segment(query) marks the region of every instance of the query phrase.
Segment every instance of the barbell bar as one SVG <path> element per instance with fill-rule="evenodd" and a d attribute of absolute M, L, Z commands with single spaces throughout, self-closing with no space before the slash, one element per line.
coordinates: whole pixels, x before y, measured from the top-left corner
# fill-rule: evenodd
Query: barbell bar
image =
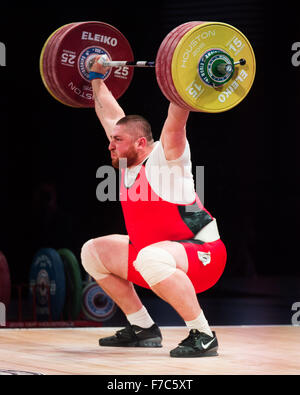
<path fill-rule="evenodd" d="M 98 61 L 98 63 L 106 67 L 126 67 L 124 66 L 133 67 L 155 67 L 155 61 L 109 61 L 108 58 L 103 55 Z M 234 65 L 245 65 L 247 60 L 243 59 L 238 60 L 240 61 L 234 62 Z"/>

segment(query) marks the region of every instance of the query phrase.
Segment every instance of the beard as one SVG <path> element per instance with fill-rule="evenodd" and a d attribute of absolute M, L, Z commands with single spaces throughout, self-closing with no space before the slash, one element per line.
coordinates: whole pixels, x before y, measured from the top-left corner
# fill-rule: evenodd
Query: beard
<path fill-rule="evenodd" d="M 129 149 L 126 154 L 123 154 L 122 157 L 118 157 L 118 156 L 111 158 L 112 162 L 112 166 L 117 169 L 122 168 L 130 167 L 135 163 L 137 162 L 138 158 L 137 152 L 133 149 Z M 121 161 L 121 165 L 120 167 L 120 163 Z"/>

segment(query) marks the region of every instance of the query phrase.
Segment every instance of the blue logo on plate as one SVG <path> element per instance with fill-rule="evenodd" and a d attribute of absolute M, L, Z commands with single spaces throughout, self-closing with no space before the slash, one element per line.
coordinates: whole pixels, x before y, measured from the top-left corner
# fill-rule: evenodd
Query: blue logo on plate
<path fill-rule="evenodd" d="M 87 66 L 89 61 L 94 57 L 98 55 L 107 55 L 110 60 L 110 58 L 109 54 L 106 51 L 99 47 L 88 47 L 81 53 L 78 59 L 78 67 L 79 71 L 83 78 L 89 81 L 89 73 L 88 68 Z M 110 74 L 111 70 L 110 71 L 109 69 L 105 75 L 104 81 L 106 79 L 109 74 Z"/>

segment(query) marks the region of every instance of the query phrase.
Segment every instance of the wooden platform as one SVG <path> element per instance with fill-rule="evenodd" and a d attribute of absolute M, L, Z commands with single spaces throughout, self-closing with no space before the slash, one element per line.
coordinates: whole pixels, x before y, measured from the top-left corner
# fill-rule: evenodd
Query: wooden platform
<path fill-rule="evenodd" d="M 219 357 L 178 359 L 169 357 L 169 351 L 177 345 L 188 333 L 186 327 L 162 327 L 163 341 L 163 347 L 156 349 L 134 348 L 120 348 L 98 347 L 98 338 L 115 333 L 116 328 L 76 328 L 54 329 L 0 329 L 0 371 L 9 370 L 27 371 L 45 374 L 60 375 L 156 375 L 249 374 L 253 375 L 270 374 L 274 375 L 289 374 L 300 374 L 300 326 L 229 326 L 212 328 L 216 331 L 219 343 Z"/>

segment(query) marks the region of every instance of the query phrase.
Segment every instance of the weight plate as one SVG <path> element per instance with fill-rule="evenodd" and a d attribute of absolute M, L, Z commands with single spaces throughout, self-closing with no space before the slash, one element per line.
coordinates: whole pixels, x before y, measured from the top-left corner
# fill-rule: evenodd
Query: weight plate
<path fill-rule="evenodd" d="M 51 75 L 51 71 L 49 65 L 49 56 L 51 59 L 51 51 L 52 45 L 60 31 L 65 29 L 67 26 L 71 26 L 68 24 L 61 27 L 52 33 L 46 41 L 42 49 L 40 56 L 40 74 L 45 87 L 48 91 L 55 99 L 63 104 L 68 105 L 65 98 L 61 94 L 58 90 L 55 84 Z"/>
<path fill-rule="evenodd" d="M 250 90 L 254 80 L 256 67 L 254 52 L 247 38 L 238 30 L 232 26 L 224 23 L 212 22 L 206 22 L 194 27 L 183 36 L 177 45 L 172 58 L 172 76 L 175 88 L 183 101 L 195 111 L 211 112 L 212 113 L 222 112 L 231 109 L 243 100 Z M 242 66 L 236 66 L 233 76 L 230 81 L 222 86 L 217 88 L 208 85 L 200 78 L 199 66 L 202 57 L 208 51 L 214 49 L 226 52 L 235 62 L 242 58 L 246 59 L 246 65 Z"/>
<path fill-rule="evenodd" d="M 160 88 L 162 92 L 165 96 L 170 102 L 176 103 L 176 99 L 170 90 L 168 86 L 166 78 L 165 67 L 166 59 L 169 48 L 170 42 L 172 39 L 174 35 L 177 28 L 175 28 L 165 37 L 160 46 L 157 55 L 155 63 L 156 65 L 155 69 L 157 81 Z"/>
<path fill-rule="evenodd" d="M 108 296 L 96 282 L 92 282 L 87 285 L 83 290 L 82 297 L 82 311 L 86 318 L 93 321 L 100 322 L 106 321 L 110 319 L 114 315 L 116 311 L 116 305 L 114 301 Z"/>
<path fill-rule="evenodd" d="M 63 98 L 64 104 L 65 104 L 71 107 L 79 108 L 82 106 L 63 90 L 60 85 L 60 82 L 56 75 L 56 63 L 57 51 L 61 38 L 70 31 L 71 28 L 77 26 L 81 24 L 79 21 L 78 23 L 74 23 L 66 25 L 61 29 L 57 33 L 50 44 L 50 47 L 48 52 L 47 63 L 48 70 L 52 81 L 52 83 L 61 98 Z"/>
<path fill-rule="evenodd" d="M 156 63 L 156 74 L 158 83 L 163 93 L 168 100 L 178 105 L 183 108 L 190 109 L 187 105 L 180 97 L 174 87 L 171 72 L 171 67 L 170 60 L 176 47 L 177 43 L 183 34 L 200 22 L 187 22 L 173 29 L 166 37 L 161 44 L 157 54 Z"/>
<path fill-rule="evenodd" d="M 53 89 L 55 89 L 56 93 L 61 100 L 62 103 L 67 105 L 71 107 L 79 107 L 77 103 L 64 94 L 64 93 L 60 88 L 56 81 L 54 67 L 55 69 L 55 61 L 54 56 L 55 56 L 54 52 L 56 44 L 59 38 L 65 31 L 69 30 L 69 28 L 78 24 L 79 23 L 72 23 L 64 26 L 53 36 L 49 43 L 49 50 L 47 51 L 46 58 L 47 69 L 49 76 Z"/>
<path fill-rule="evenodd" d="M 71 27 L 59 35 L 53 48 L 52 64 L 54 81 L 64 95 L 76 103 L 81 107 L 93 107 L 94 103 L 92 95 L 92 89 L 88 77 L 87 64 L 90 58 L 96 55 L 106 54 L 110 60 L 133 60 L 133 52 L 126 38 L 115 28 L 108 24 L 100 22 L 83 22 Z M 117 67 L 109 70 L 105 78 L 106 85 L 117 100 L 127 89 L 133 77 L 133 68 L 127 67 Z"/>
<path fill-rule="evenodd" d="M 61 89 L 56 80 L 55 71 L 54 72 L 55 66 L 55 48 L 58 41 L 62 34 L 68 30 L 73 26 L 80 24 L 78 23 L 72 23 L 65 25 L 56 32 L 49 41 L 48 48 L 45 55 L 45 68 L 47 72 L 51 85 L 51 86 L 60 102 L 66 105 L 73 107 L 80 107 L 77 102 L 68 97 Z"/>
<path fill-rule="evenodd" d="M 57 251 L 51 248 L 41 248 L 35 255 L 32 262 L 29 275 L 30 291 L 31 298 L 35 296 L 37 319 L 40 320 L 48 320 L 51 318 L 55 321 L 59 320 L 64 307 L 66 290 L 64 268 L 64 266 L 61 258 Z M 48 297 L 50 293 L 50 301 Z"/>
<path fill-rule="evenodd" d="M 66 283 L 66 294 L 65 303 L 64 307 L 63 312 L 64 319 L 69 320 L 76 320 L 81 312 L 82 288 L 82 281 L 80 267 L 77 259 L 73 252 L 68 249 L 64 248 L 57 251 L 62 259 L 64 266 L 65 275 Z"/>
<path fill-rule="evenodd" d="M 46 65 L 46 58 L 49 49 L 50 43 L 53 37 L 57 32 L 57 31 L 62 28 L 59 28 L 49 36 L 45 43 L 43 47 L 40 55 L 39 68 L 42 81 L 44 85 L 52 97 L 53 96 L 56 100 L 60 101 L 55 94 L 54 90 L 51 85 L 50 79 L 48 75 L 48 71 Z"/>
<path fill-rule="evenodd" d="M 9 266 L 8 265 L 7 260 L 4 254 L 0 251 L 0 302 L 5 304 L 6 308 L 6 311 L 9 305 L 11 296 L 11 282 Z"/>
<path fill-rule="evenodd" d="M 181 97 L 178 93 L 174 85 L 172 74 L 172 61 L 174 52 L 179 42 L 183 35 L 194 27 L 202 23 L 203 22 L 191 22 L 182 25 L 183 29 L 178 30 L 175 35 L 175 36 L 170 45 L 170 47 L 167 53 L 167 56 L 165 64 L 165 76 L 169 89 L 174 96 L 178 105 L 188 110 L 193 110 Z"/>
<path fill-rule="evenodd" d="M 166 59 L 168 52 L 169 48 L 169 44 L 173 37 L 178 27 L 174 29 L 165 37 L 160 46 L 156 57 L 155 65 L 155 69 L 157 81 L 160 88 L 162 92 L 169 101 L 172 102 L 176 103 L 176 100 L 169 88 L 167 84 L 166 78 L 165 67 Z"/>

